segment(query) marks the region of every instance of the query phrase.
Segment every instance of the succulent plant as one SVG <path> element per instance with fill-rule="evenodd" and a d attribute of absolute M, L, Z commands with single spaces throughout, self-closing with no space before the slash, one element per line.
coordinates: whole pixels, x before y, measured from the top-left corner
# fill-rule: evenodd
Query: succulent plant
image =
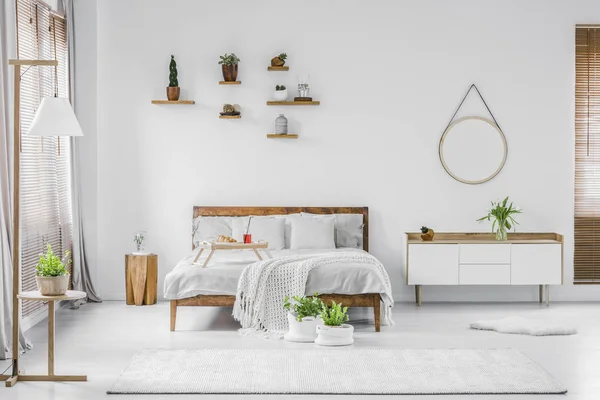
<path fill-rule="evenodd" d="M 276 91 L 281 91 L 286 90 L 286 87 L 283 85 L 276 85 Z"/>
<path fill-rule="evenodd" d="M 237 65 L 237 64 L 242 61 L 234 54 L 236 53 L 226 54 L 222 56 L 220 56 L 220 60 L 217 64 L 229 65 L 229 66 L 233 65 Z"/>
<path fill-rule="evenodd" d="M 282 53 L 278 55 L 278 57 L 281 61 L 285 61 L 287 57 L 287 54 L 286 53 Z"/>
<path fill-rule="evenodd" d="M 235 110 L 234 106 L 230 104 L 224 104 L 222 109 L 223 111 L 223 113 L 233 113 Z"/>
<path fill-rule="evenodd" d="M 421 232 L 424 234 L 426 234 L 429 230 L 429 228 L 425 226 L 422 226 L 421 228 Z"/>
<path fill-rule="evenodd" d="M 178 75 L 176 62 L 174 58 L 174 55 L 171 55 L 171 58 L 169 66 L 169 87 L 178 87 L 178 78 L 177 80 Z"/>

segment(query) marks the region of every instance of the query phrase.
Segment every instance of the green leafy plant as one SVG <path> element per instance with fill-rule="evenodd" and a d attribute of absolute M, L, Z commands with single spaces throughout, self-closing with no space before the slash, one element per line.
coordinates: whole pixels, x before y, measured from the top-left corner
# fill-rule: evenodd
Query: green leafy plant
<path fill-rule="evenodd" d="M 40 254 L 39 260 L 36 266 L 36 275 L 43 277 L 56 277 L 66 275 L 68 275 L 68 272 L 63 262 L 59 256 L 55 255 L 52 249 L 50 244 L 47 244 L 47 250 L 46 254 Z M 71 259 L 69 258 L 70 252 L 66 250 L 65 259 L 68 266 L 71 262 Z"/>
<path fill-rule="evenodd" d="M 328 306 L 324 304 L 322 306 L 320 315 L 323 320 L 325 325 L 330 326 L 341 326 L 345 322 L 349 321 L 349 317 L 347 313 L 349 307 L 342 307 L 342 303 L 337 303 L 333 300 L 331 306 Z"/>
<path fill-rule="evenodd" d="M 227 54 L 227 53 L 222 56 L 220 56 L 220 61 L 218 62 L 219 64 L 228 65 L 235 65 L 242 61 L 234 54 L 236 53 Z"/>
<path fill-rule="evenodd" d="M 282 53 L 277 56 L 281 61 L 285 61 L 287 57 L 287 54 L 286 53 Z"/>
<path fill-rule="evenodd" d="M 293 313 L 293 314 L 298 322 L 302 322 L 302 318 L 311 316 L 315 318 L 320 315 L 322 308 L 324 304 L 318 296 L 318 293 L 314 292 L 313 296 L 308 297 L 304 296 L 293 296 L 291 299 L 289 296 L 285 296 L 283 308 Z"/>
<path fill-rule="evenodd" d="M 146 238 L 145 234 L 141 232 L 134 234 L 134 239 L 133 241 L 139 246 L 141 246 L 145 240 Z"/>
<path fill-rule="evenodd" d="M 281 91 L 286 90 L 286 87 L 283 85 L 276 85 L 276 91 Z"/>
<path fill-rule="evenodd" d="M 514 206 L 512 202 L 509 203 L 509 197 L 507 196 L 503 201 L 495 202 L 491 202 L 492 206 L 487 215 L 477 220 L 479 222 L 486 221 L 493 221 L 492 226 L 492 233 L 496 233 L 496 240 L 507 240 L 507 231 L 514 228 L 519 223 L 513 218 L 517 214 L 521 214 L 522 210 L 518 207 Z"/>
<path fill-rule="evenodd" d="M 169 87 L 178 87 L 178 75 L 176 62 L 174 58 L 174 55 L 171 55 L 171 60 L 169 66 Z"/>
<path fill-rule="evenodd" d="M 426 234 L 429 230 L 429 228 L 425 226 L 422 226 L 421 228 L 421 232 L 424 234 Z"/>

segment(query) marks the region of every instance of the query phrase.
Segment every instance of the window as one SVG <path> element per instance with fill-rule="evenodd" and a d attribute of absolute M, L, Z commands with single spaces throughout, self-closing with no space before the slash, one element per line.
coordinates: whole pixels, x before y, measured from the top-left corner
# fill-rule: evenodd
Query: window
<path fill-rule="evenodd" d="M 38 0 L 16 0 L 17 10 L 17 50 L 19 59 L 56 59 L 59 63 L 58 67 L 32 67 L 28 70 L 22 68 L 21 89 L 21 230 L 21 283 L 23 291 L 36 290 L 35 267 L 40 253 L 45 251 L 47 242 L 51 245 L 55 253 L 64 255 L 65 251 L 72 249 L 71 179 L 70 172 L 70 145 L 68 140 L 51 137 L 30 137 L 25 134 L 28 130 L 37 109 L 43 97 L 53 96 L 56 89 L 59 97 L 68 97 L 68 53 L 65 22 L 63 18 L 52 13 L 48 5 Z M 45 306 L 40 302 L 31 302 L 23 301 L 22 317 L 32 316 Z"/>
<path fill-rule="evenodd" d="M 575 241 L 574 264 L 574 284 L 600 284 L 600 26 L 576 26 L 576 35 L 575 140 L 575 214 L 574 229 Z"/>

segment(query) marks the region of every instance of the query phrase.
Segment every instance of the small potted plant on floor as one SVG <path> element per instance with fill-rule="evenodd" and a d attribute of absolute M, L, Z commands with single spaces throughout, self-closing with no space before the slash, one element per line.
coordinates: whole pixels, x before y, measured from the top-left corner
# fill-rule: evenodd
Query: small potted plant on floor
<path fill-rule="evenodd" d="M 271 59 L 271 66 L 275 67 L 279 67 L 284 66 L 287 55 L 286 53 L 282 53 L 277 56 Z"/>
<path fill-rule="evenodd" d="M 180 88 L 178 85 L 178 81 L 177 77 L 178 75 L 176 63 L 173 55 L 171 55 L 171 59 L 169 67 L 169 85 L 167 88 L 167 97 L 169 101 L 178 101 L 180 96 Z"/>
<path fill-rule="evenodd" d="M 342 307 L 341 303 L 337 304 L 333 300 L 331 306 L 323 305 L 320 314 L 324 324 L 317 326 L 317 337 L 315 341 L 316 344 L 326 346 L 339 346 L 354 344 L 353 335 L 354 327 L 343 323 L 349 321 L 349 316 L 347 315 L 348 307 Z"/>
<path fill-rule="evenodd" d="M 222 70 L 224 81 L 229 82 L 234 82 L 237 80 L 238 70 L 238 63 L 242 61 L 233 53 L 228 54 L 227 53 L 220 57 L 220 61 L 218 63 L 222 65 Z"/>
<path fill-rule="evenodd" d="M 288 95 L 287 90 L 287 88 L 283 85 L 276 85 L 276 88 L 273 97 L 275 101 L 284 101 L 286 100 Z"/>
<path fill-rule="evenodd" d="M 323 324 L 320 314 L 324 303 L 318 297 L 318 293 L 314 293 L 312 297 L 301 296 L 295 296 L 290 299 L 287 295 L 284 301 L 284 309 L 288 310 L 288 318 L 289 330 L 284 336 L 285 340 L 296 342 L 314 342 L 316 337 L 316 332 L 317 326 Z"/>
<path fill-rule="evenodd" d="M 42 295 L 49 296 L 57 296 L 64 295 L 68 289 L 69 275 L 64 262 L 57 256 L 53 252 L 50 244 L 47 244 L 47 250 L 46 254 L 41 254 L 37 265 L 36 266 L 36 281 L 38 289 Z M 66 250 L 65 257 L 65 261 L 68 266 L 71 262 L 69 257 L 70 253 Z"/>

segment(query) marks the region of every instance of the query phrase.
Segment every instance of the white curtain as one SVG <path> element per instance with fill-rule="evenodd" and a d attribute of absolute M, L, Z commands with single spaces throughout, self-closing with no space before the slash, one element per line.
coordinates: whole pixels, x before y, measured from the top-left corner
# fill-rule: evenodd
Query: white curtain
<path fill-rule="evenodd" d="M 12 201 L 13 147 L 12 120 L 13 106 L 13 69 L 8 64 L 8 59 L 15 58 L 16 50 L 15 27 L 15 2 L 11 0 L 1 0 L 0 5 L 0 359 L 9 358 L 12 340 L 12 247 L 11 248 L 13 227 L 12 223 L 13 207 Z M 20 331 L 20 348 L 31 348 L 29 344 Z"/>
<path fill-rule="evenodd" d="M 78 140 L 85 140 L 85 138 L 71 138 L 72 193 L 73 199 L 72 207 L 73 219 L 73 289 L 87 292 L 87 300 L 94 302 L 102 302 L 94 287 L 86 258 L 85 245 L 83 233 L 81 205 L 80 198 L 81 184 L 80 186 L 79 149 Z M 69 97 L 76 114 L 75 101 L 74 91 L 75 83 L 75 72 L 76 68 L 75 59 L 74 10 L 73 0 L 63 0 L 62 3 L 66 20 L 69 63 L 69 86 L 70 90 Z M 73 302 L 72 308 L 77 308 L 80 302 Z"/>

